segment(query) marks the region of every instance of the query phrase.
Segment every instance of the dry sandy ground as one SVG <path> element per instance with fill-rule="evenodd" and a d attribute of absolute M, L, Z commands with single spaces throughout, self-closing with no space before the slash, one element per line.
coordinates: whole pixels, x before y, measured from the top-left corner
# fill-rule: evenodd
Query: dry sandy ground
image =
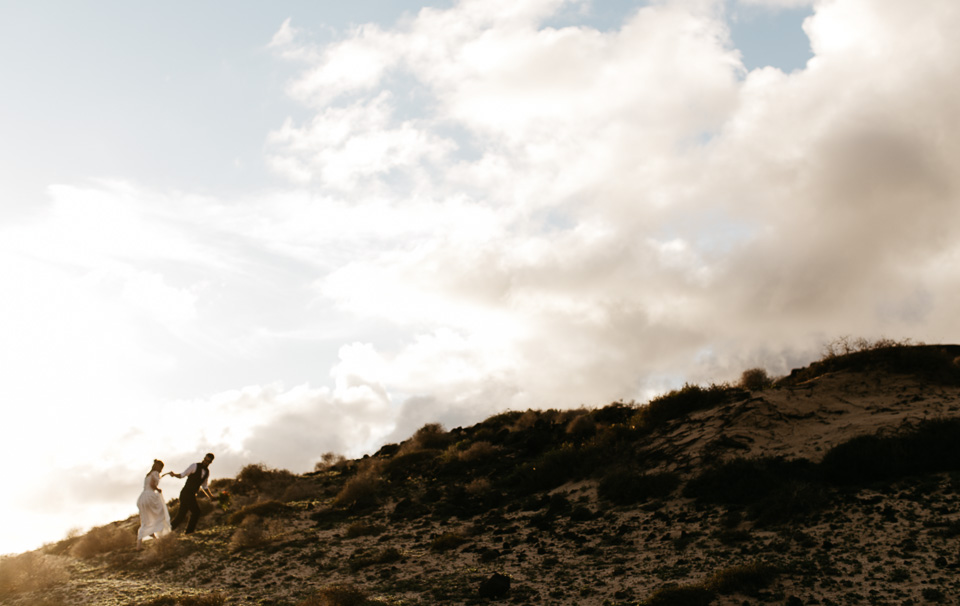
<path fill-rule="evenodd" d="M 3 598 L 2 604 L 145 604 L 158 596 L 220 593 L 235 605 L 295 605 L 313 589 L 336 583 L 353 583 L 382 604 L 445 604 L 488 603 L 476 597 L 478 583 L 496 571 L 512 578 L 512 588 L 502 602 L 516 604 L 595 605 L 636 604 L 667 583 L 694 584 L 718 571 L 761 560 L 783 569 L 772 584 L 749 595 L 719 596 L 713 603 L 721 606 L 747 604 L 959 604 L 960 477 L 942 474 L 839 495 L 810 523 L 763 528 L 720 507 L 706 508 L 680 497 L 633 507 L 613 507 L 598 499 L 595 482 L 571 483 L 552 492 L 564 495 L 581 515 L 544 515 L 543 503 L 518 503 L 497 514 L 469 519 L 392 521 L 389 505 L 371 514 L 321 530 L 311 518 L 320 505 L 305 501 L 290 504 L 298 511 L 282 520 L 265 521 L 268 536 L 262 544 L 231 552 L 229 544 L 236 527 L 216 525 L 164 545 L 150 541 L 142 552 L 127 549 L 85 560 L 61 556 L 70 580 L 45 590 Z M 906 422 L 960 414 L 960 390 L 922 384 L 914 378 L 872 374 L 822 376 L 798 387 L 764 390 L 741 402 L 698 413 L 668 426 L 654 441 L 672 461 L 666 466 L 681 473 L 729 457 L 783 455 L 817 460 L 832 446 L 862 434 L 894 430 Z M 457 533 L 464 544 L 442 552 L 431 548 L 431 541 L 443 533 Z M 359 522 L 372 529 L 372 535 L 347 538 L 348 525 Z"/>

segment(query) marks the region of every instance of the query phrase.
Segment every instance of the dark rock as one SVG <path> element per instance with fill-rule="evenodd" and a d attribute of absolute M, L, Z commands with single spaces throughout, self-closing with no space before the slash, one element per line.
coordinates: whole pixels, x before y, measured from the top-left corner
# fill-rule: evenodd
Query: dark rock
<path fill-rule="evenodd" d="M 499 573 L 494 573 L 487 579 L 480 583 L 478 591 L 481 598 L 496 599 L 504 597 L 509 592 L 511 583 L 510 578 Z"/>

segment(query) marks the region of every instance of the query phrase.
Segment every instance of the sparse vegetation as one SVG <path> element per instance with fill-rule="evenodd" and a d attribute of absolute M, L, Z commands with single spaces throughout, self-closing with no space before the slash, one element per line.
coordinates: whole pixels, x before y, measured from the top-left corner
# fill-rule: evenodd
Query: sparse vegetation
<path fill-rule="evenodd" d="M 356 510 L 375 505 L 377 502 L 382 481 L 380 477 L 381 465 L 377 463 L 369 463 L 366 467 L 346 482 L 334 500 L 334 506 Z"/>
<path fill-rule="evenodd" d="M 670 495 L 678 486 L 680 482 L 679 476 L 675 473 L 664 472 L 660 473 L 648 473 L 637 469 L 625 468 L 617 468 L 602 478 L 598 486 L 598 492 L 601 497 L 619 505 L 627 505 L 641 502 L 651 499 L 661 499 Z"/>
<path fill-rule="evenodd" d="M 237 481 L 233 488 L 236 493 L 246 494 L 252 492 L 256 492 L 264 496 L 277 497 L 281 496 L 294 480 L 295 476 L 288 470 L 270 468 L 261 463 L 246 465 L 237 476 Z"/>
<path fill-rule="evenodd" d="M 322 454 L 319 461 L 315 463 L 314 470 L 316 472 L 325 471 L 333 468 L 346 462 L 346 457 L 340 454 L 330 452 Z"/>
<path fill-rule="evenodd" d="M 650 432 L 671 420 L 679 418 L 695 411 L 713 408 L 727 400 L 743 395 L 740 390 L 722 385 L 711 385 L 705 389 L 697 385 L 686 384 L 682 389 L 675 390 L 653 399 L 645 406 L 641 407 L 630 421 L 633 426 L 644 432 Z"/>
<path fill-rule="evenodd" d="M 356 606 L 455 603 L 475 604 L 500 599 L 519 604 L 625 604 L 808 603 L 814 596 L 825 604 L 882 602 L 878 596 L 901 603 L 947 603 L 960 587 L 948 572 L 955 566 L 957 528 L 952 504 L 960 485 L 960 418 L 936 418 L 934 414 L 950 414 L 960 393 L 941 381 L 933 396 L 921 392 L 928 379 L 916 360 L 953 360 L 950 346 L 906 353 L 901 344 L 863 347 L 855 342 L 850 353 L 827 356 L 815 371 L 839 375 L 799 386 L 802 371 L 778 381 L 776 390 L 763 368 L 745 371 L 738 385 L 686 386 L 642 404 L 618 402 L 599 409 L 507 411 L 476 424 L 450 430 L 428 423 L 403 443 L 384 445 L 374 454 L 352 461 L 328 452 L 303 476 L 257 464 L 245 466 L 236 479 L 216 478 L 213 485 L 234 497 L 229 511 L 216 510 L 208 501 L 197 534 L 171 534 L 134 550 L 137 516 L 50 545 L 32 555 L 0 559 L 0 602 L 28 606 L 50 606 L 103 592 L 102 603 L 207 606 L 245 600 L 271 606 Z M 791 423 L 841 430 L 807 443 L 788 441 L 780 452 L 801 452 L 805 459 L 764 455 L 765 435 L 791 435 Z M 832 446 L 856 424 L 862 401 L 882 414 L 914 420 Z M 513 574 L 508 592 L 495 597 L 481 588 L 497 570 Z M 857 396 L 849 411 L 841 397 L 821 406 L 817 397 Z M 879 369 L 897 377 L 883 383 Z M 874 384 L 885 391 L 869 399 Z M 347 577 L 355 585 L 329 584 Z"/>
<path fill-rule="evenodd" d="M 136 533 L 127 528 L 122 528 L 115 524 L 111 524 L 92 529 L 78 540 L 71 549 L 71 555 L 82 558 L 88 558 L 105 553 L 134 546 L 136 542 Z"/>
<path fill-rule="evenodd" d="M 19 555 L 0 558 L 0 598 L 13 596 L 23 593 L 47 589 L 64 583 L 69 577 L 69 572 L 63 558 L 36 552 L 29 552 Z"/>
<path fill-rule="evenodd" d="M 773 385 L 773 381 L 769 376 L 766 370 L 762 368 L 753 368 L 744 371 L 741 376 L 739 387 L 749 391 L 761 391 L 770 387 Z"/>
<path fill-rule="evenodd" d="M 824 457 L 821 465 L 824 477 L 834 483 L 849 485 L 888 480 L 921 473 L 960 470 L 960 418 L 924 420 L 914 426 L 906 425 L 893 435 L 876 434 L 860 436 L 832 448 Z"/>
<path fill-rule="evenodd" d="M 270 542 L 273 538 L 273 529 L 263 522 L 258 516 L 252 515 L 248 515 L 234 532 L 230 540 L 229 547 L 231 551 L 238 551 L 246 549 L 260 547 Z"/>

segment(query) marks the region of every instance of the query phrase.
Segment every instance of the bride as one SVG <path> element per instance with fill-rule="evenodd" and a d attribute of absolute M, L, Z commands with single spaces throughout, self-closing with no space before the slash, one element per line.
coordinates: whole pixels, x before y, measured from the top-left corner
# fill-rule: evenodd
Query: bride
<path fill-rule="evenodd" d="M 170 518 L 168 510 L 164 501 L 162 492 L 159 488 L 160 472 L 164 466 L 164 462 L 155 459 L 151 470 L 145 477 L 143 490 L 137 501 L 141 523 L 138 533 L 137 544 L 138 549 L 142 544 L 143 539 L 149 536 L 157 538 L 171 532 Z"/>

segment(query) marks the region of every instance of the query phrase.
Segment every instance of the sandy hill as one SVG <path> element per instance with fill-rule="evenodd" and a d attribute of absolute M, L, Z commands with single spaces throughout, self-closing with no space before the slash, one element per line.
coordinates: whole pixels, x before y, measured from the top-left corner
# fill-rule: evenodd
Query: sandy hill
<path fill-rule="evenodd" d="M 594 410 L 509 412 L 451 431 L 429 424 L 407 440 L 359 460 L 329 460 L 329 465 L 304 476 L 251 464 L 234 479 L 217 479 L 214 488 L 230 495 L 229 503 L 210 504 L 196 534 L 173 534 L 135 549 L 136 516 L 0 562 L 0 604 L 63 604 L 348 606 L 382 604 L 733 605 L 748 604 L 825 605 L 960 604 L 960 523 L 960 346 L 892 346 L 833 355 L 774 382 L 760 372 L 746 372 L 741 385 L 687 386 L 641 405 L 620 402 Z"/>

